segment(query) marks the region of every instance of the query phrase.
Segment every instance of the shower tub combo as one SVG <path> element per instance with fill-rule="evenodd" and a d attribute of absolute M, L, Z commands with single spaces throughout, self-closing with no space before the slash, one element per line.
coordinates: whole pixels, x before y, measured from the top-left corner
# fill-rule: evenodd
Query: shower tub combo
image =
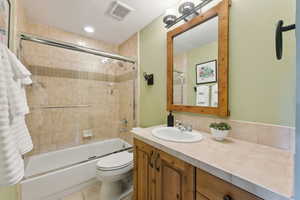
<path fill-rule="evenodd" d="M 29 157 L 26 161 L 25 176 L 24 180 L 20 183 L 21 187 L 21 200 L 58 200 L 81 189 L 97 182 L 96 175 L 96 165 L 99 160 L 104 157 L 107 156 L 124 151 L 130 151 L 133 147 L 126 142 L 120 139 L 112 139 L 103 141 L 92 143 L 48 153 L 33 156 Z M 125 190 L 124 194 L 130 192 Z"/>

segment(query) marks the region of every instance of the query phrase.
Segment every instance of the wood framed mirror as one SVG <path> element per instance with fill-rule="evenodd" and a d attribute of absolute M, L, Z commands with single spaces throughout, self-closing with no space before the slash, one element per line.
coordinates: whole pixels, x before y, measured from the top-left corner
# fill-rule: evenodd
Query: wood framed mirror
<path fill-rule="evenodd" d="M 228 103 L 228 66 L 229 60 L 228 56 L 229 52 L 229 8 L 230 4 L 229 0 L 224 0 L 215 6 L 197 16 L 191 20 L 167 33 L 167 110 L 172 111 L 190 112 L 197 113 L 215 115 L 223 117 L 229 116 Z"/>

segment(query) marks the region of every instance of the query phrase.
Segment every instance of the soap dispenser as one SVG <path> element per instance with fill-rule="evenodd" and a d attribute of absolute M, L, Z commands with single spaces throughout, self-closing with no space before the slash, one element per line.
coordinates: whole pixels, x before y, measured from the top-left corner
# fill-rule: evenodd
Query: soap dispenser
<path fill-rule="evenodd" d="M 172 113 L 172 112 L 171 110 L 167 118 L 167 126 L 169 127 L 173 127 L 174 125 L 174 117 Z"/>

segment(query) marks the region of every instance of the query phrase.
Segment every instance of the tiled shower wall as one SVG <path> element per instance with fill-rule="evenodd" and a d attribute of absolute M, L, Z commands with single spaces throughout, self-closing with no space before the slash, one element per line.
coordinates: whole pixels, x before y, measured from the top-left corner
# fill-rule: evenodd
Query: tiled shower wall
<path fill-rule="evenodd" d="M 174 56 L 174 70 L 176 70 L 175 72 L 173 75 L 174 78 L 173 83 L 173 100 L 174 104 L 187 104 L 187 81 L 186 83 L 187 77 L 187 57 L 185 53 L 177 55 Z M 181 79 L 180 81 L 179 75 L 177 72 L 182 72 L 183 74 L 183 83 Z"/>
<path fill-rule="evenodd" d="M 137 65 L 133 65 L 129 63 L 122 63 L 125 65 L 121 69 L 117 71 L 120 83 L 118 84 L 119 96 L 120 94 L 119 103 L 119 118 L 122 120 L 126 119 L 129 125 L 121 124 L 120 138 L 121 138 L 130 143 L 133 144 L 133 139 L 132 134 L 130 130 L 137 125 L 137 107 L 138 109 L 137 100 L 137 93 L 138 89 L 137 78 Z M 130 38 L 125 42 L 119 46 L 119 53 L 124 56 L 132 58 L 138 61 L 138 46 L 137 48 L 138 41 L 138 37 L 136 33 L 135 35 Z"/>
<path fill-rule="evenodd" d="M 135 65 L 113 60 L 110 60 L 106 63 L 103 62 L 104 58 L 96 56 L 64 49 L 23 41 L 21 51 L 22 60 L 32 73 L 33 85 L 27 88 L 27 97 L 31 112 L 27 117 L 27 122 L 34 144 L 34 150 L 28 155 L 38 154 L 61 149 L 86 143 L 112 138 L 120 137 L 130 142 L 132 138 L 128 131 L 134 124 L 133 113 L 134 83 L 133 81 L 136 77 L 136 69 Z M 108 52 L 117 53 L 136 58 L 137 44 L 137 36 L 134 36 L 120 46 L 120 52 L 118 46 L 104 43 L 99 41 L 95 41 L 70 33 L 50 27 L 42 25 L 26 25 L 26 31 L 32 34 L 78 44 L 103 50 Z M 88 139 L 83 138 L 84 131 L 91 131 L 94 136 Z"/>

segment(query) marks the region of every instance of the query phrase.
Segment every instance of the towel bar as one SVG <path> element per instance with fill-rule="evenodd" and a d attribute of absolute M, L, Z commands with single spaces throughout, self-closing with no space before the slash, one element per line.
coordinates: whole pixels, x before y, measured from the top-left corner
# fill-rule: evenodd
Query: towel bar
<path fill-rule="evenodd" d="M 29 107 L 32 109 L 57 109 L 72 108 L 83 108 L 92 107 L 89 105 L 67 105 L 65 106 L 39 106 Z"/>

